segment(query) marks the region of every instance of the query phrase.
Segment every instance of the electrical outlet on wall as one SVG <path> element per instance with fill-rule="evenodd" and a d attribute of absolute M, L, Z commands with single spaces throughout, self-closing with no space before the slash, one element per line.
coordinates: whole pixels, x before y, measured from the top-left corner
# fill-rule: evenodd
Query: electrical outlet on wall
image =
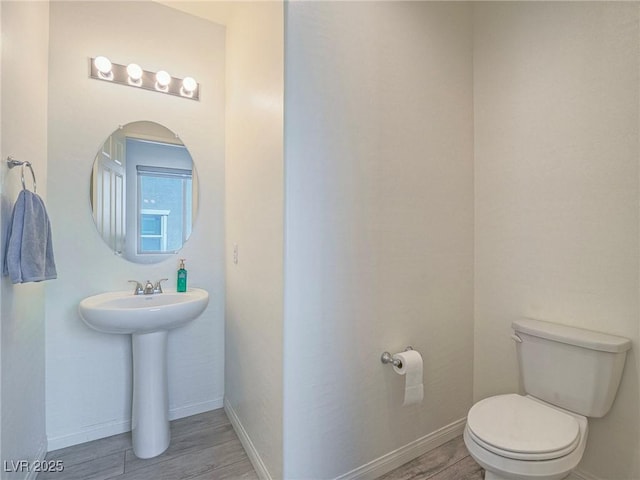
<path fill-rule="evenodd" d="M 233 262 L 234 264 L 238 264 L 238 244 L 234 244 L 233 253 Z"/>

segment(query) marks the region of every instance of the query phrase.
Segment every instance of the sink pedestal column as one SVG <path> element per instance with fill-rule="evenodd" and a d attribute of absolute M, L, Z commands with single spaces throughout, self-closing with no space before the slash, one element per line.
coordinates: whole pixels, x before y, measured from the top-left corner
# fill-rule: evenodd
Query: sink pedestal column
<path fill-rule="evenodd" d="M 166 450 L 170 441 L 170 435 L 168 413 L 167 353 L 167 341 L 168 331 L 160 331 L 152 333 L 132 334 L 133 366 L 132 434 L 133 449 L 136 456 L 143 459 L 157 456 Z"/>

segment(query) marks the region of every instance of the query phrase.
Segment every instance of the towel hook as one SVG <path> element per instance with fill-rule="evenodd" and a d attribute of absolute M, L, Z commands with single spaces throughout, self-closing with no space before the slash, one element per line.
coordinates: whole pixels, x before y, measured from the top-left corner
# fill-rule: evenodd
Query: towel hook
<path fill-rule="evenodd" d="M 36 177 L 34 171 L 30 162 L 26 161 L 21 161 L 16 159 L 11 156 L 8 156 L 7 160 L 7 164 L 10 170 L 11 169 L 17 166 L 22 166 L 21 175 L 21 182 L 24 190 L 27 190 L 26 186 L 24 174 L 24 170 L 25 166 L 29 168 L 31 172 L 33 183 L 33 192 L 37 193 Z"/>

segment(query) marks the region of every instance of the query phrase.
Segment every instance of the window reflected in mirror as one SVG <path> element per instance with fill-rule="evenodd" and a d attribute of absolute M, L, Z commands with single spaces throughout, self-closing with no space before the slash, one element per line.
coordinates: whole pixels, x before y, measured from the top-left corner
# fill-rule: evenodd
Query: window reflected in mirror
<path fill-rule="evenodd" d="M 191 233 L 191 224 L 192 170 L 173 168 L 156 167 L 147 165 L 137 165 L 138 187 L 138 253 L 154 253 L 175 252 L 179 250 Z"/>

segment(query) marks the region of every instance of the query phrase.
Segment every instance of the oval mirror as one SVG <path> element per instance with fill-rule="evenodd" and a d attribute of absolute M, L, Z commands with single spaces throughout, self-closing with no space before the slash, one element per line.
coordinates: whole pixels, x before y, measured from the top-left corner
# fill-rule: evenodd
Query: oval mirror
<path fill-rule="evenodd" d="M 140 263 L 156 263 L 166 259 L 180 250 L 190 235 L 197 212 L 198 202 L 198 184 L 196 172 L 191 156 L 178 136 L 162 125 L 148 121 L 138 121 L 120 127 L 109 136 L 99 150 L 95 158 L 91 175 L 90 198 L 93 218 L 99 234 L 112 251 L 133 262 Z"/>

